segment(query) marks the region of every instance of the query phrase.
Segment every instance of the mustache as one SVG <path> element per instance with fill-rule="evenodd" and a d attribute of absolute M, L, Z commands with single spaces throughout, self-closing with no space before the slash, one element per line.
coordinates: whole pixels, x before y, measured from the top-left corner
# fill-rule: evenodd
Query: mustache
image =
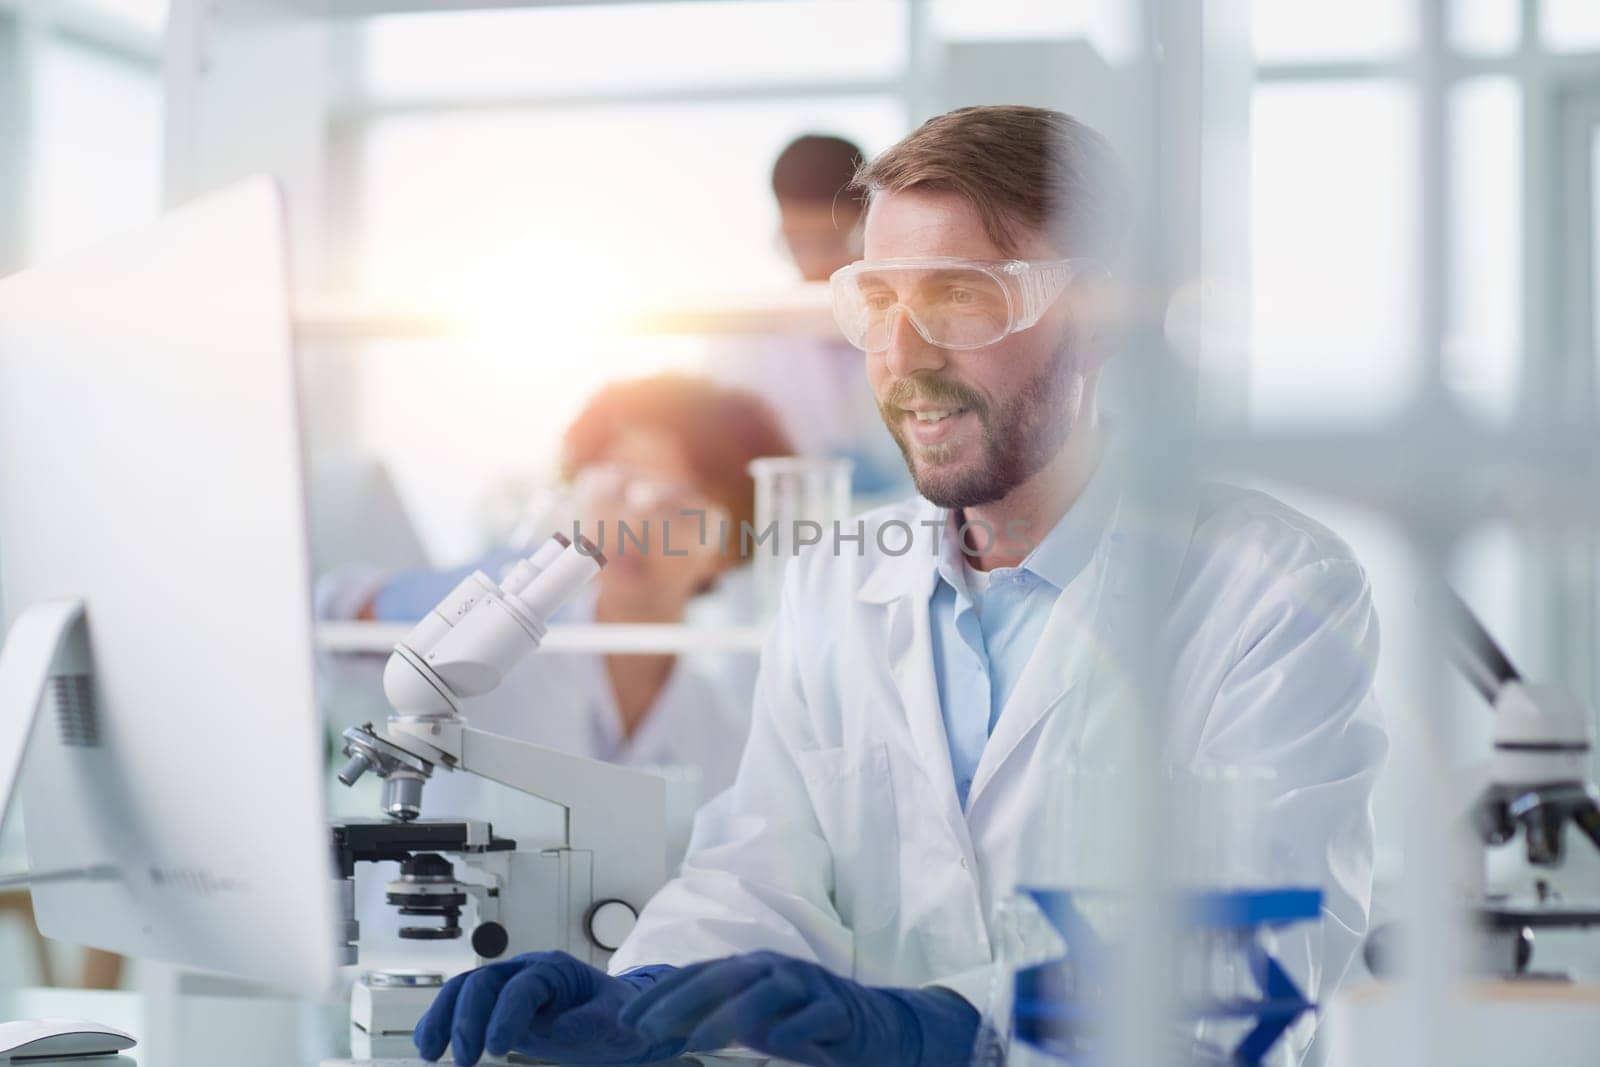
<path fill-rule="evenodd" d="M 890 386 L 880 406 L 886 409 L 899 409 L 919 400 L 929 404 L 951 407 L 966 408 L 980 415 L 986 414 L 986 406 L 981 397 L 966 387 L 942 377 L 934 375 L 920 375 L 899 379 Z"/>

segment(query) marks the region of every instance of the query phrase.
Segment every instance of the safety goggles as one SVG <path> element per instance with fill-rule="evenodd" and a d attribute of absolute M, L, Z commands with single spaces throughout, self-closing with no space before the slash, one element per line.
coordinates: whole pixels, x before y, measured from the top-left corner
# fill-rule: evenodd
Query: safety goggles
<path fill-rule="evenodd" d="M 618 463 L 596 463 L 585 467 L 575 475 L 572 486 L 575 497 L 585 506 L 633 515 L 675 512 L 684 508 L 706 506 L 705 497 L 690 486 L 644 474 Z"/>
<path fill-rule="evenodd" d="M 928 257 L 855 262 L 838 270 L 829 278 L 835 319 L 849 342 L 866 353 L 887 350 L 896 315 L 902 313 L 925 342 L 944 349 L 971 350 L 994 344 L 1010 334 L 1034 326 L 1073 280 L 1095 265 L 1087 259 L 985 261 L 951 257 Z"/>

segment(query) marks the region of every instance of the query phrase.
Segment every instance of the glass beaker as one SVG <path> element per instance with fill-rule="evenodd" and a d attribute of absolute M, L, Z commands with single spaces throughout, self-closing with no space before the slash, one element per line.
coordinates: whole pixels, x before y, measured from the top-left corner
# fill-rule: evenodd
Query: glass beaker
<path fill-rule="evenodd" d="M 980 1028 L 970 1067 L 1014 1067 L 1027 1061 L 1032 1052 L 1019 1044 L 1013 1048 L 1013 1016 L 1017 972 L 1021 969 L 1061 958 L 1066 952 L 1066 945 L 1030 896 L 1020 892 L 1003 898 L 996 904 L 990 926 L 994 957 L 986 1003 L 981 1006 Z"/>
<path fill-rule="evenodd" d="M 732 532 L 741 548 L 749 550 L 754 574 L 756 607 L 761 618 L 769 618 L 777 609 L 785 567 L 805 544 L 836 544 L 837 526 L 849 514 L 852 460 L 826 457 L 766 457 L 751 461 L 748 468 L 755 486 L 754 530 Z"/>
<path fill-rule="evenodd" d="M 1035 819 L 1038 837 L 1022 873 L 1022 885 L 1070 892 L 1082 927 L 1114 957 L 1122 953 L 1134 923 L 1145 921 L 1134 906 L 1177 909 L 1163 919 L 1172 923 L 1170 1004 L 1180 1012 L 1163 1036 L 1177 1064 L 1225 1064 L 1251 1024 L 1233 1008 L 1262 997 L 1250 960 L 1256 943 L 1271 951 L 1271 932 L 1200 919 L 1215 912 L 1219 900 L 1275 886 L 1284 876 L 1273 868 L 1266 816 L 1272 797 L 1273 773 L 1261 766 L 1196 764 L 1168 769 L 1156 780 L 1141 781 L 1111 765 L 1085 766 L 1070 756 L 1052 774 L 1048 797 Z M 1083 1058 L 1067 1052 L 1079 1038 L 1051 1041 L 1049 1051 L 1017 1037 L 1018 1018 L 1013 997 L 1018 971 L 1062 954 L 1061 941 L 1040 933 L 1041 913 L 1022 891 L 1002 900 L 991 923 L 994 970 L 973 1067 L 1051 1067 L 1094 1060 L 1097 1025 L 1092 1016 L 1112 1006 L 1095 995 L 1093 960 L 1065 944 L 1064 958 L 1077 959 L 1074 982 L 1061 990 L 1084 1013 Z M 1140 871 L 1125 831 L 1134 805 L 1152 801 L 1138 786 L 1157 786 L 1166 847 L 1154 898 L 1135 884 Z"/>
<path fill-rule="evenodd" d="M 1283 878 L 1273 867 L 1265 823 L 1275 776 L 1270 768 L 1260 765 L 1197 763 L 1168 770 L 1168 799 L 1173 848 L 1173 887 L 1190 902 L 1271 888 Z M 1177 998 L 1182 1006 L 1207 1013 L 1190 1021 L 1191 1058 L 1200 1063 L 1224 1063 L 1254 1023 L 1246 1017 L 1215 1014 L 1208 1010 L 1255 1000 L 1264 995 L 1250 962 L 1252 947 L 1261 939 L 1271 939 L 1270 931 L 1206 921 L 1192 915 L 1179 926 Z"/>

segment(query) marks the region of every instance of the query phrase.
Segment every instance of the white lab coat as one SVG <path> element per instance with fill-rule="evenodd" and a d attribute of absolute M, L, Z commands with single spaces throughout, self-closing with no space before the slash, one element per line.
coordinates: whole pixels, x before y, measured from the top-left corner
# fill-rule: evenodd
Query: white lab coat
<path fill-rule="evenodd" d="M 1035 653 L 987 742 L 965 812 L 959 807 L 935 682 L 928 615 L 934 568 L 922 523 L 945 514 L 923 502 L 868 513 L 863 555 L 825 543 L 790 569 L 779 619 L 763 652 L 751 734 L 735 785 L 701 811 L 683 873 L 653 899 L 611 965 L 614 974 L 651 962 L 682 963 L 760 949 L 790 953 L 875 985 L 941 984 L 984 1006 L 992 953 L 988 920 L 1017 883 L 1068 868 L 1042 810 L 1062 766 L 1102 767 L 1116 760 L 1118 729 L 1132 714 L 1126 681 L 1142 650 L 1169 664 L 1168 704 L 1155 735 L 1167 763 L 1268 764 L 1276 774 L 1264 828 L 1279 879 L 1324 887 L 1323 922 L 1280 940 L 1280 955 L 1316 997 L 1330 994 L 1365 933 L 1374 845 L 1369 798 L 1387 741 L 1372 689 L 1378 637 L 1365 574 L 1336 535 L 1264 494 L 1215 486 L 1187 505 L 1137 518 L 1130 497 L 1121 497 L 1090 564 L 1060 595 Z M 1133 625 L 1141 577 L 1161 592 L 1158 641 Z M 885 530 L 890 551 L 903 541 L 896 519 L 919 533 L 917 548 L 896 557 L 879 545 L 875 531 Z"/>

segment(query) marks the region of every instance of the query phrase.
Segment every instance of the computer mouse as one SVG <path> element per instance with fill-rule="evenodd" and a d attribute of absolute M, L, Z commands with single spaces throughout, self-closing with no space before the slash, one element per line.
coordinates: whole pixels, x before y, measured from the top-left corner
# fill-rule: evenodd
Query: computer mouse
<path fill-rule="evenodd" d="M 25 1020 L 0 1023 L 0 1064 L 22 1063 L 51 1058 L 112 1056 L 135 1045 L 137 1041 L 130 1035 L 109 1025 L 83 1020 Z"/>

